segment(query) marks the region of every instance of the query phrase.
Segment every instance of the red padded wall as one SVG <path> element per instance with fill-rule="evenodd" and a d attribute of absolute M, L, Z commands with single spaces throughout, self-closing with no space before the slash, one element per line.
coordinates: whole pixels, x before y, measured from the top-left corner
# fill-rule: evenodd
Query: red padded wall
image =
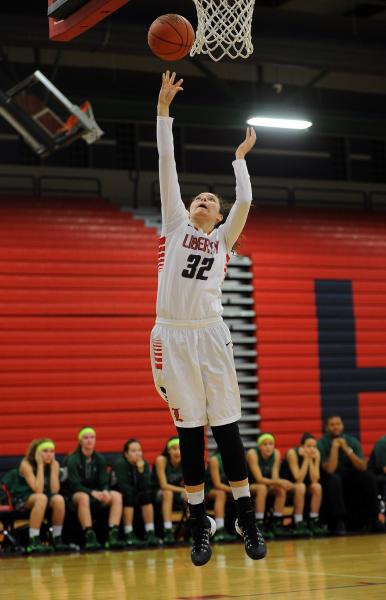
<path fill-rule="evenodd" d="M 252 211 L 247 224 L 241 252 L 252 256 L 255 307 L 256 313 L 260 412 L 262 429 L 274 432 L 277 436 L 278 446 L 284 450 L 297 443 L 303 431 L 310 431 L 318 436 L 322 434 L 320 380 L 318 346 L 318 326 L 315 301 L 314 282 L 319 279 L 352 281 L 356 334 L 357 367 L 386 367 L 386 215 L 353 211 L 311 209 L 259 208 Z M 386 433 L 386 395 L 386 391 L 359 393 L 360 436 L 367 455 L 375 440 Z"/>
<path fill-rule="evenodd" d="M 89 424 L 97 428 L 98 448 L 102 451 L 118 452 L 127 438 L 133 436 L 141 440 L 150 461 L 161 450 L 167 437 L 172 434 L 173 428 L 166 405 L 156 393 L 153 386 L 149 356 L 149 334 L 154 321 L 156 293 L 158 241 L 156 232 L 104 200 L 7 198 L 3 197 L 0 202 L 0 404 L 1 420 L 0 455 L 22 454 L 33 437 L 48 436 L 56 440 L 58 452 L 68 452 L 75 446 L 76 432 L 82 425 Z"/>
<path fill-rule="evenodd" d="M 98 448 L 102 451 L 119 451 L 127 436 L 136 436 L 142 441 L 148 458 L 152 460 L 174 430 L 166 406 L 154 391 L 149 358 L 149 333 L 154 321 L 158 246 L 157 233 L 103 200 L 4 198 L 0 202 L 0 399 L 1 421 L 0 454 L 22 454 L 32 437 L 49 435 L 54 438 L 61 453 L 74 448 L 76 430 L 84 424 L 95 425 L 98 435 Z M 277 433 L 279 447 L 284 450 L 297 442 L 301 433 L 308 429 L 318 436 L 321 432 L 321 409 L 318 337 L 314 287 L 315 279 L 351 280 L 353 285 L 358 367 L 386 367 L 386 221 L 383 215 L 351 211 L 260 208 L 253 211 L 248 221 L 242 251 L 252 256 L 258 351 L 261 428 Z M 361 437 L 367 454 L 375 439 L 386 432 L 386 391 L 359 393 Z"/>

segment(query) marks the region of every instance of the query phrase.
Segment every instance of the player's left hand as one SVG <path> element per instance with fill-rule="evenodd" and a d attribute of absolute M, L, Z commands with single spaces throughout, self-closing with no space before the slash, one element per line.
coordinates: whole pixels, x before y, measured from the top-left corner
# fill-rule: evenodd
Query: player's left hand
<path fill-rule="evenodd" d="M 253 127 L 247 127 L 246 136 L 244 140 L 238 147 L 236 151 L 236 159 L 244 159 L 246 154 L 252 149 L 256 142 L 256 133 Z"/>

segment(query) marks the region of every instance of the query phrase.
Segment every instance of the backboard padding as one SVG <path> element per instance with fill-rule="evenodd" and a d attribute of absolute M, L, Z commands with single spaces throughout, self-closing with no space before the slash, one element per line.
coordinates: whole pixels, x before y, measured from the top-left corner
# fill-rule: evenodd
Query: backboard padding
<path fill-rule="evenodd" d="M 90 0 L 74 12 L 70 14 L 67 18 L 58 20 L 49 16 L 49 36 L 52 41 L 68 42 L 90 29 L 114 12 L 129 2 L 131 0 Z M 56 0 L 48 0 L 48 12 L 55 1 Z"/>

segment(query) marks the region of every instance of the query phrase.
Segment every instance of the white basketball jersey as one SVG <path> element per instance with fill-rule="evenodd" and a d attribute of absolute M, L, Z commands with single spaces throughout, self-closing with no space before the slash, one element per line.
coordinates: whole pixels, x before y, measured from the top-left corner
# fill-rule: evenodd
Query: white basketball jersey
<path fill-rule="evenodd" d="M 221 286 L 224 278 L 229 257 L 220 228 L 214 230 L 208 235 L 196 229 L 185 216 L 183 223 L 172 232 L 160 238 L 158 277 L 157 316 L 166 319 L 189 320 L 202 320 L 222 315 L 221 296 Z"/>
<path fill-rule="evenodd" d="M 157 140 L 160 159 L 159 168 L 162 211 L 162 230 L 159 249 L 158 276 L 157 318 L 184 321 L 198 321 L 222 317 L 221 286 L 223 282 L 232 247 L 238 238 L 245 224 L 252 197 L 252 192 L 245 160 L 237 160 L 233 162 L 236 178 L 236 200 L 225 223 L 207 234 L 199 230 L 190 222 L 188 213 L 182 201 L 175 164 L 172 131 L 172 119 L 167 117 L 157 117 Z"/>

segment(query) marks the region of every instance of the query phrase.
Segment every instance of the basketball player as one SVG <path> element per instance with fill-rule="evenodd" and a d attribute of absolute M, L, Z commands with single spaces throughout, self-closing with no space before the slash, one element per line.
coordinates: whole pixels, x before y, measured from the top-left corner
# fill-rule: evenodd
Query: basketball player
<path fill-rule="evenodd" d="M 251 202 L 252 194 L 249 176 L 244 158 L 256 142 L 256 133 L 248 127 L 245 138 L 236 151 L 236 159 L 233 163 L 236 179 L 236 200 L 224 225 L 220 200 L 212 193 L 201 193 L 193 199 L 187 212 L 181 198 L 175 163 L 172 130 L 172 120 L 169 116 L 169 107 L 176 94 L 182 90 L 182 79 L 176 81 L 176 74 L 167 72 L 162 75 L 162 84 L 158 100 L 157 139 L 159 155 L 159 170 L 162 210 L 162 236 L 160 241 L 157 319 L 151 335 L 151 354 L 153 374 L 156 387 L 162 397 L 167 401 L 179 435 L 184 479 L 188 498 L 193 544 L 191 556 L 194 565 L 204 565 L 211 557 L 210 537 L 215 533 L 216 523 L 206 515 L 204 500 L 205 463 L 204 458 L 204 426 L 209 422 L 220 451 L 237 509 L 236 529 L 244 540 L 246 553 L 253 559 L 262 559 L 266 553 L 265 542 L 255 523 L 248 482 L 244 450 L 237 423 L 241 415 L 240 398 L 233 357 L 232 342 L 229 330 L 222 319 L 221 288 L 230 254 L 245 225 Z"/>

